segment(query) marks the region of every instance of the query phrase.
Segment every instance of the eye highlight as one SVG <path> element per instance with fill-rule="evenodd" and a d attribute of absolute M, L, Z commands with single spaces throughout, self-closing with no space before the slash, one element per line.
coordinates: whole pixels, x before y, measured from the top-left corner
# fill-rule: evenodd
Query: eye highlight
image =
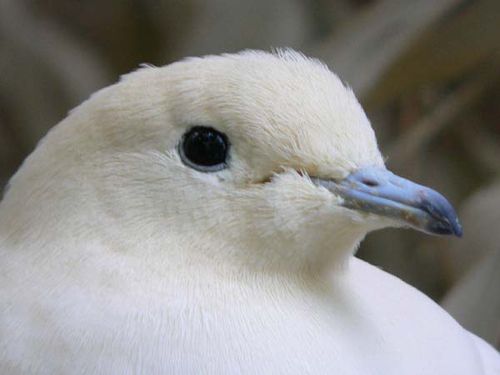
<path fill-rule="evenodd" d="M 182 161 L 188 166 L 202 172 L 214 172 L 219 171 L 227 167 L 227 160 L 229 148 L 229 142 L 226 135 L 211 127 L 195 126 L 185 133 L 179 145 L 179 153 Z"/>

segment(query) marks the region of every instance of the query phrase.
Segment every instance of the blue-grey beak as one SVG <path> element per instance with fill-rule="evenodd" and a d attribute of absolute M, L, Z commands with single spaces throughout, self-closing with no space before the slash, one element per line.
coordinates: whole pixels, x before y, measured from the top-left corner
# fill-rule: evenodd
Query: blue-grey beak
<path fill-rule="evenodd" d="M 313 182 L 324 187 L 343 198 L 343 207 L 387 217 L 403 223 L 418 230 L 433 234 L 462 236 L 462 229 L 455 211 L 449 202 L 439 193 L 427 187 L 419 185 L 396 175 L 385 169 L 372 167 L 357 170 L 341 181 L 328 180 L 313 178 Z"/>

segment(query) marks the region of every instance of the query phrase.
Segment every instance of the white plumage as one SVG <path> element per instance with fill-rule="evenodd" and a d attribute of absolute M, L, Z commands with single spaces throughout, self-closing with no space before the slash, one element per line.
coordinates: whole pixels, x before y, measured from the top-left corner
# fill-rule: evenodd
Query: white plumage
<path fill-rule="evenodd" d="M 77 108 L 49 133 L 13 178 L 0 208 L 0 374 L 80 374 L 84 375 L 171 374 L 284 374 L 391 375 L 416 374 L 491 375 L 500 373 L 500 361 L 494 349 L 460 327 L 446 312 L 421 293 L 394 277 L 352 256 L 367 231 L 404 223 L 429 231 L 447 230 L 458 234 L 458 223 L 442 229 L 427 226 L 436 222 L 411 204 L 394 207 L 393 193 L 388 201 L 372 203 L 376 194 L 362 200 L 350 196 L 354 172 L 368 169 L 387 177 L 371 126 L 352 92 L 323 65 L 290 50 L 276 54 L 255 52 L 191 59 L 160 68 L 144 68 L 99 92 Z M 230 145 L 226 167 L 216 172 L 198 171 L 182 161 L 179 152 L 184 134 L 193 126 L 209 126 L 227 135 Z"/>

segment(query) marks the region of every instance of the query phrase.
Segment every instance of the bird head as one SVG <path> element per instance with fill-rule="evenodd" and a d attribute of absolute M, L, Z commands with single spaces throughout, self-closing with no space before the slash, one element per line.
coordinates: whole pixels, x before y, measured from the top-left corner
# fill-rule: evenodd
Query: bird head
<path fill-rule="evenodd" d="M 293 51 L 283 51 L 273 54 L 255 51 L 236 54 L 187 59 L 164 67 L 145 67 L 124 77 L 120 82 L 95 94 L 53 129 L 14 179 L 22 180 L 23 169 L 31 171 L 50 188 L 41 189 L 46 195 L 57 194 L 64 203 L 59 211 L 54 199 L 39 198 L 52 203 L 47 209 L 69 216 L 68 204 L 92 207 L 94 225 L 128 243 L 148 244 L 159 252 L 183 252 L 189 246 L 190 258 L 202 254 L 207 259 L 229 259 L 256 267 L 318 267 L 348 258 L 368 231 L 389 226 L 408 226 L 430 233 L 459 235 L 461 230 L 452 207 L 443 197 L 434 191 L 394 175 L 386 169 L 370 123 L 352 91 L 323 64 Z"/>

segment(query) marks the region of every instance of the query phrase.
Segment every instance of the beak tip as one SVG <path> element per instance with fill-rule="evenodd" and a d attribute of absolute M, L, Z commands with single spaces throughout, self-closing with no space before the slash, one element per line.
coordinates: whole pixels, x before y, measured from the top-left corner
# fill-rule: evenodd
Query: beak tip
<path fill-rule="evenodd" d="M 451 220 L 438 220 L 430 222 L 427 228 L 427 232 L 438 235 L 452 235 L 456 237 L 461 238 L 463 234 L 463 229 L 457 217 L 456 216 L 451 218 Z"/>
<path fill-rule="evenodd" d="M 453 226 L 453 233 L 456 237 L 461 238 L 463 235 L 463 229 L 458 219 L 456 219 Z"/>
<path fill-rule="evenodd" d="M 439 193 L 429 188 L 424 187 L 425 197 L 421 203 L 419 208 L 428 214 L 430 219 L 428 223 L 427 222 L 428 229 L 431 233 L 441 235 L 453 235 L 459 238 L 463 236 L 463 230 L 456 211 L 447 199 Z"/>

